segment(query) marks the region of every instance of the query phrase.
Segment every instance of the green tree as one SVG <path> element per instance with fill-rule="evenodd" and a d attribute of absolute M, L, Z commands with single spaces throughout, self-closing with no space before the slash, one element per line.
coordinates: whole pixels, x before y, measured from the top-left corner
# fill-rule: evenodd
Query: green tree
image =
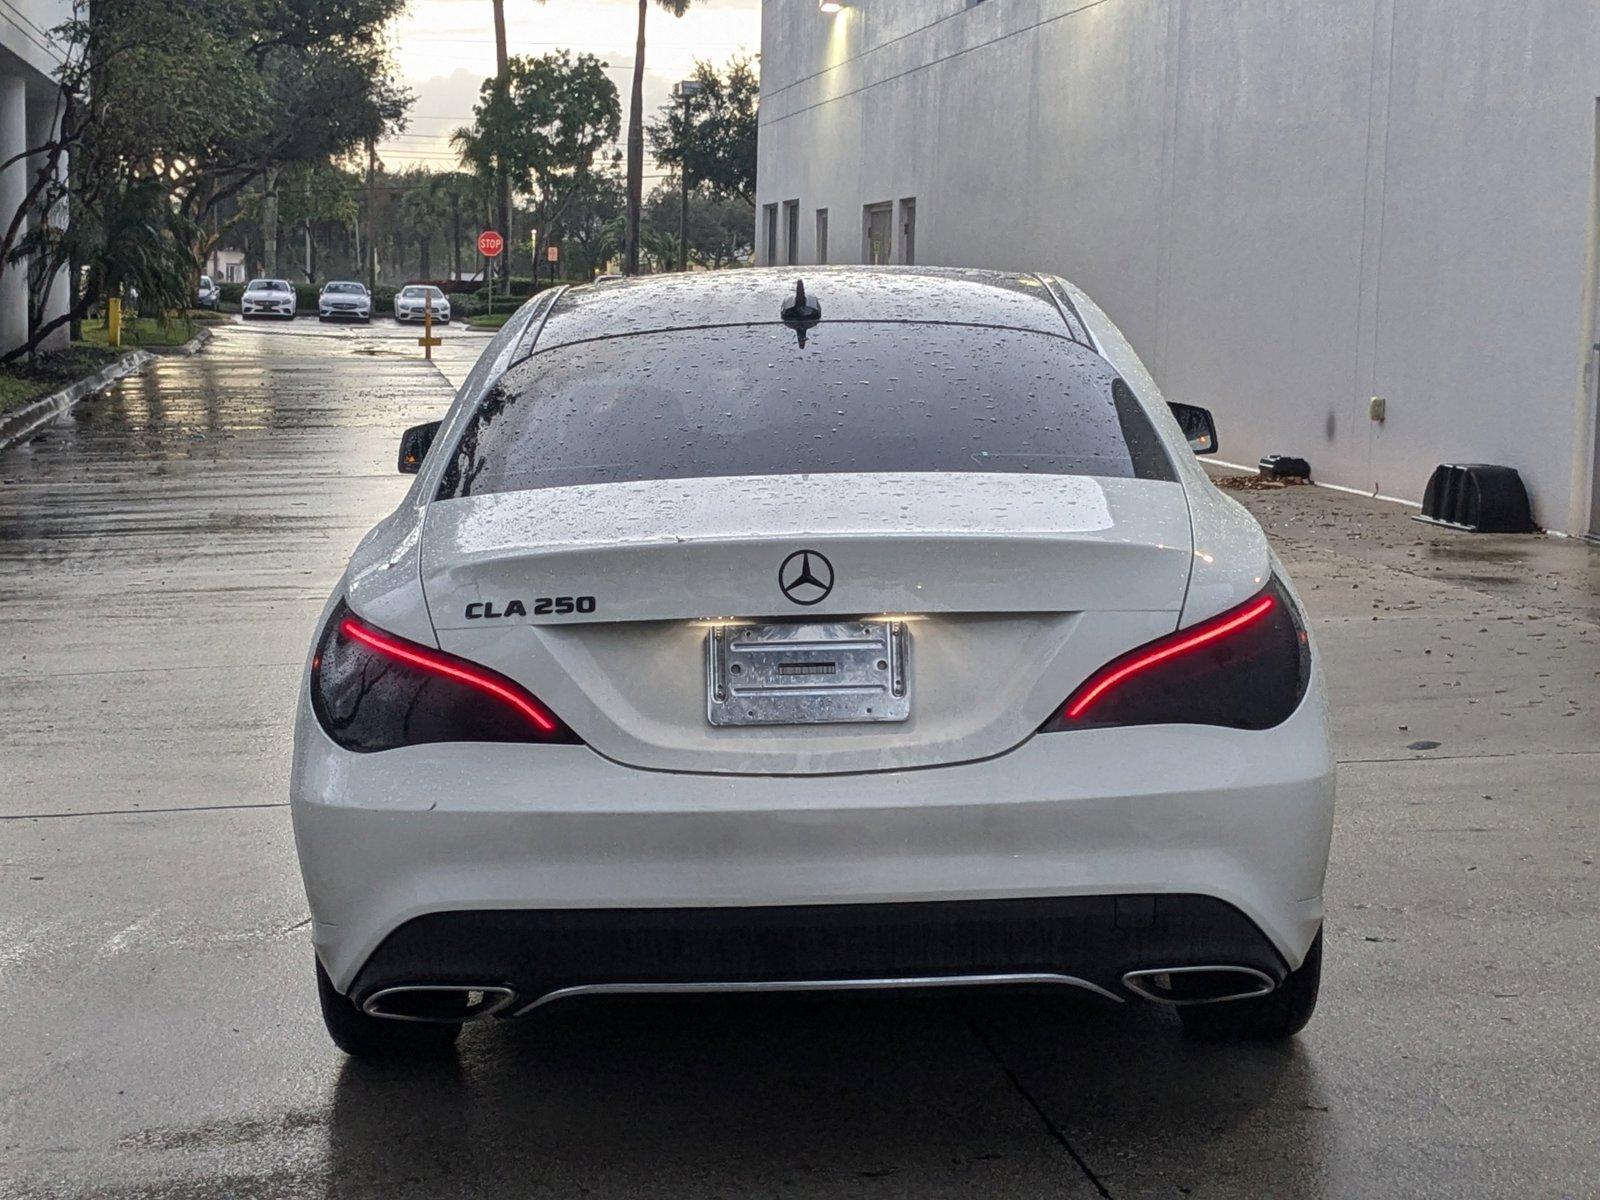
<path fill-rule="evenodd" d="M 404 0 L 146 0 L 76 0 L 73 18 L 56 31 L 67 52 L 58 76 L 59 132 L 27 153 L 40 164 L 23 205 L 13 214 L 1 214 L 0 270 L 13 269 L 27 256 L 38 280 L 32 337 L 19 352 L 27 353 L 55 327 L 86 312 L 95 295 L 82 295 L 66 316 L 42 321 L 43 289 L 70 257 L 86 266 L 91 284 L 112 280 L 122 249 L 107 242 L 114 232 L 142 247 L 143 270 L 172 269 L 186 277 L 169 289 L 152 287 L 143 294 L 185 294 L 220 232 L 219 211 L 242 212 L 236 200 L 247 188 L 297 165 L 335 161 L 366 141 L 402 127 L 409 96 L 396 85 L 382 36 Z M 51 216 L 70 205 L 70 221 L 64 231 Z M 128 223 L 142 213 L 151 225 L 135 234 Z M 70 160 L 73 184 L 69 189 L 62 166 Z M 166 204 L 150 203 L 159 192 Z"/>
<path fill-rule="evenodd" d="M 453 141 L 466 164 L 487 172 L 501 172 L 531 199 L 536 239 L 532 250 L 535 264 L 542 259 L 542 249 L 553 225 L 559 222 L 582 186 L 594 173 L 605 147 L 616 140 L 620 127 L 620 100 L 601 60 L 587 53 L 575 57 L 563 49 L 537 58 L 513 57 L 509 65 L 509 88 L 493 80 L 485 82 L 472 127 L 456 131 Z"/>
<path fill-rule="evenodd" d="M 299 165 L 278 177 L 278 218 L 283 228 L 297 228 L 302 237 L 303 251 L 301 269 L 308 283 L 318 283 L 318 244 L 325 241 L 330 231 L 346 229 L 355 219 L 359 210 L 359 182 L 349 173 L 329 162 Z"/>
<path fill-rule="evenodd" d="M 662 106 L 661 117 L 648 126 L 649 145 L 656 161 L 675 171 L 681 171 L 687 159 L 688 176 L 692 187 L 706 186 L 717 198 L 738 197 L 754 212 L 759 79 L 752 58 L 739 56 L 731 59 L 721 72 L 710 62 L 697 61 L 693 78 L 700 84 L 700 91 L 687 102 Z"/>
<path fill-rule="evenodd" d="M 626 208 L 623 185 L 613 174 L 589 173 L 575 190 L 564 214 L 555 226 L 554 235 L 560 238 L 565 258 L 564 273 L 569 278 L 593 278 L 601 268 L 621 247 L 623 214 Z"/>
<path fill-rule="evenodd" d="M 646 27 L 650 0 L 638 0 L 636 44 L 631 87 L 626 170 L 627 186 L 626 235 L 624 249 L 624 273 L 637 274 L 639 265 L 639 232 L 643 193 L 644 126 L 643 117 L 643 86 L 646 51 Z M 654 0 L 659 6 L 676 17 L 682 17 L 689 7 L 692 0 Z"/>
<path fill-rule="evenodd" d="M 405 190 L 401 193 L 398 218 L 403 228 L 415 242 L 418 250 L 418 277 L 424 279 L 434 279 L 432 251 L 435 242 L 442 238 L 448 245 L 454 229 L 459 185 L 456 174 L 417 170 L 406 174 L 404 178 Z"/>
<path fill-rule="evenodd" d="M 688 253 L 690 261 L 705 268 L 720 269 L 747 262 L 753 252 L 754 230 L 751 206 L 736 196 L 718 196 L 708 184 L 691 188 L 688 212 Z M 670 235 L 676 254 L 680 207 L 680 189 L 677 181 L 670 176 L 651 192 L 645 204 L 644 226 L 651 235 Z"/>

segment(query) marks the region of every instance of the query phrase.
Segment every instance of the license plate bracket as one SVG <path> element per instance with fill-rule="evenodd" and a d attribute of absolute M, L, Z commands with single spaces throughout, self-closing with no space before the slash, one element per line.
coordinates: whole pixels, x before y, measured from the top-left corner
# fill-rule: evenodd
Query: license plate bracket
<path fill-rule="evenodd" d="M 707 716 L 713 726 L 732 726 L 902 722 L 910 717 L 909 633 L 904 621 L 881 620 L 799 624 L 715 625 L 706 638 Z"/>

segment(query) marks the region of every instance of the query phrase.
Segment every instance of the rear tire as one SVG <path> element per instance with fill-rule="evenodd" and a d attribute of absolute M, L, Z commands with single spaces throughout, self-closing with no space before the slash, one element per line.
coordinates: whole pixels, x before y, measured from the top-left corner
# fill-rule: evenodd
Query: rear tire
<path fill-rule="evenodd" d="M 1319 995 L 1323 950 L 1323 934 L 1320 929 L 1300 967 L 1288 975 L 1275 991 L 1259 998 L 1208 1004 L 1180 1006 L 1178 1011 L 1185 1033 L 1200 1040 L 1221 1041 L 1249 1040 L 1276 1041 L 1290 1038 L 1306 1026 L 1314 1013 Z"/>
<path fill-rule="evenodd" d="M 351 1000 L 337 992 L 319 960 L 316 964 L 317 989 L 322 1015 L 329 1035 L 339 1049 L 356 1058 L 373 1059 L 446 1054 L 451 1049 L 461 1030 L 461 1023 L 430 1023 L 401 1021 L 371 1016 L 359 1010 Z"/>

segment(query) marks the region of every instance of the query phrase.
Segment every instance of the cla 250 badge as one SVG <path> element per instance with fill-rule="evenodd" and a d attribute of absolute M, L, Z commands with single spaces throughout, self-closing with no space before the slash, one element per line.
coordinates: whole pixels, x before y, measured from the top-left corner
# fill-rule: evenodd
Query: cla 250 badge
<path fill-rule="evenodd" d="M 594 596 L 563 597 L 536 597 L 531 602 L 531 613 L 535 616 L 555 615 L 588 614 L 596 612 L 596 600 Z M 513 599 L 504 603 L 503 608 L 493 601 L 476 602 L 468 604 L 465 609 L 465 619 L 494 619 L 529 616 L 530 609 L 522 599 Z"/>

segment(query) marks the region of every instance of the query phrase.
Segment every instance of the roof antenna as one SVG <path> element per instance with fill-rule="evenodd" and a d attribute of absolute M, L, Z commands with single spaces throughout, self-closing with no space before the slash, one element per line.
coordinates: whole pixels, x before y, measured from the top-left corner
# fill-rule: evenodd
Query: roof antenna
<path fill-rule="evenodd" d="M 791 303 L 784 306 L 780 313 L 780 319 L 787 323 L 813 323 L 821 319 L 821 311 L 820 304 L 814 301 L 808 301 L 803 281 L 797 280 L 794 298 Z"/>

